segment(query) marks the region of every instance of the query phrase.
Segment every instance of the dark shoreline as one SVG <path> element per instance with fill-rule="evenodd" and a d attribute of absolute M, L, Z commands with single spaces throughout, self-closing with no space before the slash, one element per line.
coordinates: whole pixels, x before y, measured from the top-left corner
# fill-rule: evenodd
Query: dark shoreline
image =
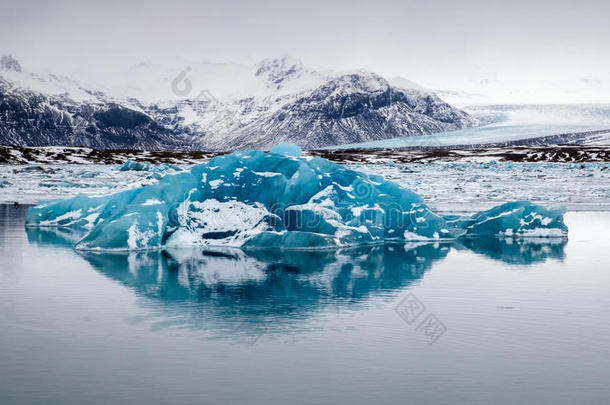
<path fill-rule="evenodd" d="M 476 162 L 480 161 L 517 162 L 580 163 L 610 162 L 610 147 L 569 144 L 567 145 L 531 145 L 495 146 L 443 147 L 358 149 L 313 150 L 304 152 L 304 155 L 319 156 L 340 163 L 389 163 Z M 31 147 L 0 145 L 0 164 L 121 164 L 128 160 L 150 163 L 185 164 L 194 164 L 207 162 L 215 156 L 227 154 L 227 152 L 179 151 L 145 151 L 125 149 L 112 149 L 102 150 L 80 147 Z"/>

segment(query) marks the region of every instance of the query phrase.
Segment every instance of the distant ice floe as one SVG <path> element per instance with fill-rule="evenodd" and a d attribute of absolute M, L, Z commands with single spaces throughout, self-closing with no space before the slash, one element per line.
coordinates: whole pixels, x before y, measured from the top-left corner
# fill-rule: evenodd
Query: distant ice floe
<path fill-rule="evenodd" d="M 224 246 L 240 247 L 244 249 L 322 249 L 391 242 L 436 241 L 472 236 L 535 237 L 564 237 L 568 234 L 561 209 L 550 209 L 525 201 L 510 202 L 471 216 L 442 216 L 430 210 L 419 195 L 381 177 L 352 170 L 319 157 L 301 157 L 300 149 L 293 145 L 279 145 L 267 153 L 254 150 L 241 151 L 213 158 L 209 163 L 192 166 L 190 170 L 163 177 L 156 183 L 105 196 L 90 197 L 82 196 L 44 203 L 29 209 L 26 221 L 26 227 L 60 227 L 83 228 L 89 231 L 74 246 L 79 250 L 122 251 L 153 250 L 167 247 Z"/>
<path fill-rule="evenodd" d="M 144 171 L 155 172 L 176 171 L 181 169 L 176 166 L 165 164 L 155 164 L 130 160 L 126 160 L 118 169 L 120 171 Z"/>

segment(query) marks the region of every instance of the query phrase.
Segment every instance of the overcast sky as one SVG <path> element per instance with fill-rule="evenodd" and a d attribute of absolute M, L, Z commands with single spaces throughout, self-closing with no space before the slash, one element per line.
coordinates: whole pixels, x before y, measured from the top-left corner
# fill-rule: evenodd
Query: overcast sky
<path fill-rule="evenodd" d="M 387 76 L 401 76 L 435 88 L 467 89 L 470 84 L 482 81 L 497 81 L 513 86 L 517 83 L 556 80 L 607 81 L 610 77 L 610 1 L 604 0 L 470 0 L 332 1 L 328 0 L 204 1 L 106 1 L 0 0 L 0 53 L 12 53 L 31 71 L 49 70 L 64 73 L 81 67 L 95 73 L 145 60 L 198 59 L 209 61 L 231 61 L 252 64 L 263 58 L 287 54 L 301 59 L 307 65 L 335 69 L 366 68 Z"/>

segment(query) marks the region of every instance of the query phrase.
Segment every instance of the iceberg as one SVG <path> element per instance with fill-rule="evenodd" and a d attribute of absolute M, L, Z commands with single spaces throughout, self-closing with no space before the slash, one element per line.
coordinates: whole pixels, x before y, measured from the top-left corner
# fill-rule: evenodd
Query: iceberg
<path fill-rule="evenodd" d="M 175 170 L 179 170 L 179 168 L 175 166 L 167 164 L 153 164 L 149 163 L 130 160 L 126 160 L 121 166 L 117 167 L 119 171 L 142 171 L 161 172 Z"/>
<path fill-rule="evenodd" d="M 524 238 L 533 237 L 566 237 L 567 229 L 563 221 L 563 211 L 549 209 L 524 201 L 511 202 L 471 216 L 441 216 L 429 209 L 419 195 L 379 176 L 365 174 L 319 157 L 303 156 L 297 145 L 280 144 L 268 152 L 248 150 L 215 157 L 207 163 L 193 166 L 190 170 L 162 177 L 156 183 L 109 195 L 96 197 L 79 196 L 69 199 L 44 202 L 28 210 L 25 227 L 68 227 L 86 230 L 85 235 L 73 246 L 78 250 L 124 251 L 155 250 L 167 248 L 220 246 L 247 249 L 329 249 L 368 244 L 455 239 L 459 237 L 482 236 Z"/>
<path fill-rule="evenodd" d="M 445 219 L 453 226 L 464 230 L 468 236 L 482 236 L 486 237 L 493 236 L 521 238 L 536 237 L 563 237 L 567 235 L 568 228 L 563 221 L 564 210 L 560 209 L 548 209 L 542 206 L 534 204 L 528 201 L 516 201 L 503 204 L 486 211 L 474 214 L 470 217 L 458 217 L 446 216 Z"/>

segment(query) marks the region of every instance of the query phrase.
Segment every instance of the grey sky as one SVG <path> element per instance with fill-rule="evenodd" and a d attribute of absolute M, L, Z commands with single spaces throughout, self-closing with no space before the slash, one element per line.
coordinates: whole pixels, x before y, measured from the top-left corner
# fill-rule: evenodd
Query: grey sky
<path fill-rule="evenodd" d="M 524 80 L 608 80 L 610 60 L 610 2 L 583 0 L 443 1 L 427 0 L 380 1 L 155 1 L 98 1 L 0 0 L 0 53 L 11 53 L 31 70 L 69 71 L 75 68 L 85 68 L 94 72 L 142 61 L 189 57 L 212 61 L 233 61 L 251 64 L 265 57 L 287 54 L 300 58 L 308 65 L 338 69 L 351 68 L 367 68 L 388 76 L 402 76 L 429 86 L 459 89 L 467 89 L 470 83 L 488 80 L 514 84 Z"/>

